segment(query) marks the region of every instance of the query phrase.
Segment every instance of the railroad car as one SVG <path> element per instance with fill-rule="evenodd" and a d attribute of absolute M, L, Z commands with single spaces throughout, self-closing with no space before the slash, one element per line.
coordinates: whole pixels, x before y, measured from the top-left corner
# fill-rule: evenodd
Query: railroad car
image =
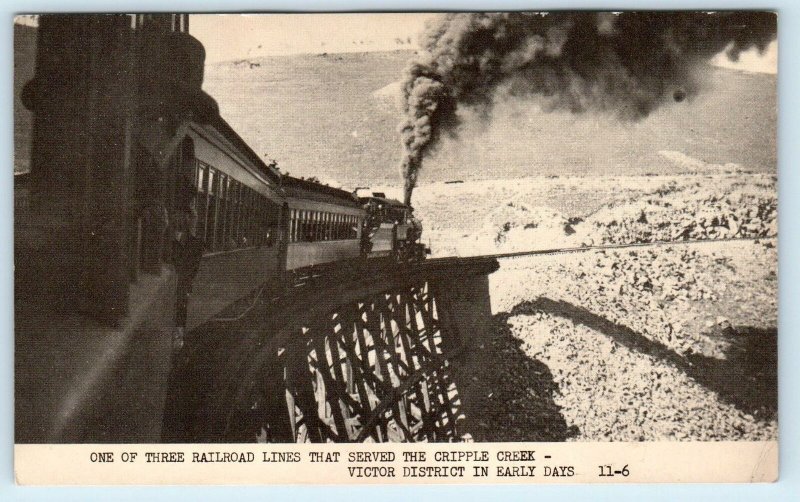
<path fill-rule="evenodd" d="M 366 214 L 351 193 L 311 181 L 283 175 L 281 187 L 288 207 L 287 252 L 285 270 L 290 271 L 359 258 L 361 254 L 362 230 Z"/>
<path fill-rule="evenodd" d="M 265 284 L 271 284 L 281 280 L 287 256 L 285 238 L 286 201 L 280 189 L 281 178 L 276 169 L 264 163 L 230 127 L 225 121 L 218 117 L 209 124 L 191 123 L 182 142 L 174 169 L 184 171 L 175 177 L 175 192 L 188 189 L 196 194 L 193 210 L 196 214 L 196 236 L 204 242 L 205 248 L 198 273 L 194 279 L 188 309 L 187 328 L 191 329 L 217 314 L 233 302 Z"/>

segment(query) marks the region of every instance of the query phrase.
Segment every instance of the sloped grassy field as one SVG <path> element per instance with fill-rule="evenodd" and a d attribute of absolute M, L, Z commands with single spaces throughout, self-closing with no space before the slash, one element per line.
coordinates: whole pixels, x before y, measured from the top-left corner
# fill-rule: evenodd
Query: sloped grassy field
<path fill-rule="evenodd" d="M 563 113 L 542 113 L 533 102 L 498 103 L 491 123 L 483 123 L 466 114 L 459 140 L 445 140 L 436 153 L 426 162 L 420 182 L 455 180 L 498 179 L 533 176 L 666 174 L 696 171 L 696 166 L 675 161 L 675 153 L 704 162 L 722 165 L 732 163 L 756 172 L 773 172 L 776 165 L 776 76 L 708 67 L 705 77 L 707 89 L 693 101 L 673 104 L 636 124 L 620 124 L 601 117 L 571 115 Z M 280 168 L 298 176 L 314 176 L 350 187 L 399 182 L 398 165 L 400 159 L 396 84 L 412 51 L 284 56 L 208 65 L 204 87 L 219 101 L 223 115 L 258 153 L 277 160 Z"/>

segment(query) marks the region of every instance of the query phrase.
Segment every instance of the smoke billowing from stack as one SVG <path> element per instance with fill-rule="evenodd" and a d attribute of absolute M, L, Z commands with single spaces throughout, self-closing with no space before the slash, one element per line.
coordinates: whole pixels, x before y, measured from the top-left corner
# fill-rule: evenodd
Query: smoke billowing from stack
<path fill-rule="evenodd" d="M 460 106 L 472 107 L 487 117 L 495 100 L 502 97 L 535 98 L 544 111 L 567 110 L 574 113 L 593 111 L 630 121 L 641 119 L 663 104 L 689 98 L 699 91 L 696 69 L 724 50 L 734 61 L 742 51 L 755 47 L 763 51 L 776 35 L 776 14 L 763 12 L 628 12 L 619 14 L 578 12 L 574 13 L 479 13 L 449 14 L 428 25 L 420 40 L 421 54 L 407 67 L 402 84 L 403 121 L 400 126 L 404 155 L 401 168 L 405 181 L 405 202 L 409 203 L 424 157 L 446 132 L 453 134 L 458 123 L 457 111 Z"/>

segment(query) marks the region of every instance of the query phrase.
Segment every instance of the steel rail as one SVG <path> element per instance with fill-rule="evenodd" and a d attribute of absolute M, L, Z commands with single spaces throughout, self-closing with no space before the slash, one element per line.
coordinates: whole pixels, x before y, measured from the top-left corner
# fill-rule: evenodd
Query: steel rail
<path fill-rule="evenodd" d="M 558 248 L 539 250 L 531 250 L 515 252 L 482 255 L 441 257 L 428 259 L 421 263 L 428 264 L 444 263 L 455 260 L 488 259 L 501 259 L 531 256 L 567 254 L 594 251 L 629 249 L 640 248 L 706 244 L 729 242 L 747 242 L 778 239 L 776 235 L 765 237 L 751 237 L 704 239 L 697 239 L 678 241 L 658 241 L 639 243 L 632 243 L 574 247 Z"/>

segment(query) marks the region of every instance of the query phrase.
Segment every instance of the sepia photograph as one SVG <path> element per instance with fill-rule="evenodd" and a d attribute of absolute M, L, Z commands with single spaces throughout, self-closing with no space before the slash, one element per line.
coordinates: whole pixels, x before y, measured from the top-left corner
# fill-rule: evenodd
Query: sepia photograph
<path fill-rule="evenodd" d="M 778 442 L 777 13 L 759 11 L 527 12 L 287 14 L 27 14 L 14 17 L 14 429 L 16 445 L 342 443 L 586 443 Z"/>

